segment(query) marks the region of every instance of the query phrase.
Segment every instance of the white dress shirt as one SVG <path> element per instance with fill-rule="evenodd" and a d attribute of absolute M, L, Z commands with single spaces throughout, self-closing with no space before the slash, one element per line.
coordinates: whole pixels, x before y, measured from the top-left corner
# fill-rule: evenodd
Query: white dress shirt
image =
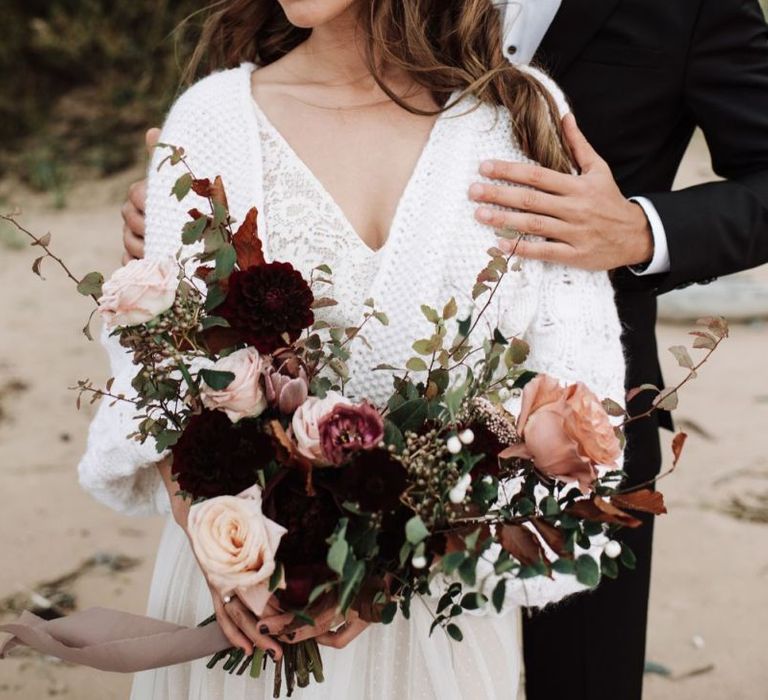
<path fill-rule="evenodd" d="M 502 13 L 504 44 L 504 50 L 510 62 L 524 64 L 530 63 L 560 7 L 562 0 L 494 0 Z M 630 200 L 642 207 L 650 225 L 654 244 L 653 258 L 647 266 L 629 267 L 636 275 L 646 275 L 667 272 L 671 269 L 666 232 L 662 221 L 654 205 L 645 197 L 634 197 Z"/>

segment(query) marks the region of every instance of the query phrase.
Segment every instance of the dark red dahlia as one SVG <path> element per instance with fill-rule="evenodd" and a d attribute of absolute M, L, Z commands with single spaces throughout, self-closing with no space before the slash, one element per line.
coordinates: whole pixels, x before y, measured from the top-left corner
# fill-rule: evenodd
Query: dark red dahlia
<path fill-rule="evenodd" d="M 357 503 L 365 512 L 390 512 L 400 504 L 400 497 L 408 485 L 407 473 L 401 462 L 396 459 L 384 448 L 358 453 L 353 463 L 343 469 L 339 491 L 347 500 Z"/>
<path fill-rule="evenodd" d="M 328 548 L 327 540 L 333 533 L 342 513 L 332 492 L 324 483 L 318 480 L 315 496 L 307 496 L 303 474 L 287 470 L 271 481 L 265 490 L 263 510 L 266 516 L 284 526 L 288 531 L 281 540 L 276 557 L 284 566 L 287 588 L 277 593 L 281 602 L 285 607 L 302 608 L 307 604 L 310 593 L 318 585 L 334 578 L 334 573 L 326 564 Z M 335 481 L 335 473 L 329 475 L 330 481 Z"/>
<path fill-rule="evenodd" d="M 311 308 L 314 298 L 311 289 L 300 273 L 288 262 L 274 262 L 242 270 L 236 270 L 231 274 L 226 299 L 216 310 L 216 314 L 226 319 L 233 330 L 239 334 L 243 342 L 253 346 L 263 353 L 269 353 L 288 344 L 282 336 L 287 335 L 290 342 L 296 341 L 303 330 L 314 323 L 314 315 Z"/>
<path fill-rule="evenodd" d="M 172 473 L 176 476 L 180 489 L 190 494 L 195 498 L 210 498 L 222 495 L 236 495 L 256 483 L 258 469 L 267 465 L 275 457 L 271 437 L 264 433 L 260 422 L 252 420 L 242 420 L 234 425 L 224 412 L 204 410 L 201 414 L 193 416 L 176 445 L 171 448 L 173 456 Z"/>

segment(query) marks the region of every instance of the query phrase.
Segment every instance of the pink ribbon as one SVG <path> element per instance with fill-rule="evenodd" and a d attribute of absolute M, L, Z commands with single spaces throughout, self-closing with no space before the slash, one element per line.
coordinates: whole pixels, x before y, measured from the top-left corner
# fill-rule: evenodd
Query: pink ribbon
<path fill-rule="evenodd" d="M 27 646 L 39 652 L 73 663 L 111 672 L 130 673 L 173 665 L 212 655 L 231 646 L 216 621 L 203 627 L 190 628 L 147 617 L 104 608 L 92 608 L 49 622 L 25 610 L 16 622 L 0 625 L 0 632 L 11 633 L 11 637 L 0 645 L 0 658 L 4 658 L 10 650 L 18 646 Z"/>

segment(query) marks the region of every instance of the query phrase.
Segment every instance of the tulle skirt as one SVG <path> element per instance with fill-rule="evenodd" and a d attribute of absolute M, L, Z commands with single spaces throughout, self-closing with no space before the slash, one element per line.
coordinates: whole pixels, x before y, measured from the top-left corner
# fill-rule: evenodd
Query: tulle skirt
<path fill-rule="evenodd" d="M 520 675 L 519 616 L 513 612 L 500 617 L 463 615 L 459 621 L 465 639 L 460 643 L 453 641 L 440 629 L 430 636 L 431 613 L 421 601 L 413 600 L 410 621 L 398 615 L 391 625 L 373 625 L 343 650 L 321 647 L 326 682 L 295 691 L 294 697 L 303 700 L 516 700 Z M 191 627 L 211 615 L 212 605 L 209 590 L 193 556 L 186 535 L 169 517 L 160 543 L 150 594 L 148 615 Z M 206 658 L 191 663 L 140 673 L 135 676 L 130 700 L 270 700 L 273 692 L 273 665 L 270 661 L 259 680 L 223 673 L 220 665 L 214 670 L 206 669 Z"/>

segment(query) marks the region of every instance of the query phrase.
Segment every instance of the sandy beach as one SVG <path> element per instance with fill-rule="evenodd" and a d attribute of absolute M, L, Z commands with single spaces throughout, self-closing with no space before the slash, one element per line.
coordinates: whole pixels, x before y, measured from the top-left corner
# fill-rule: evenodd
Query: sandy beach
<path fill-rule="evenodd" d="M 733 327 L 731 338 L 684 393 L 676 420 L 691 436 L 678 472 L 662 483 L 670 513 L 658 521 L 648 651 L 650 666 L 645 696 L 649 700 L 756 700 L 767 697 L 768 679 L 768 455 L 768 374 L 762 364 L 768 344 L 768 325 L 758 322 Z M 161 520 L 123 517 L 98 504 L 79 489 L 75 468 L 83 447 L 92 407 L 75 410 L 75 393 L 67 389 L 82 377 L 102 381 L 108 377 L 105 359 L 97 343 L 89 343 L 79 331 L 91 310 L 88 298 L 79 297 L 61 271 L 45 260 L 42 282 L 30 270 L 35 255 L 23 239 L 4 229 L 0 233 L 0 519 L 0 619 L 7 620 L 16 606 L 47 581 L 84 569 L 57 587 L 80 609 L 98 604 L 143 613 Z M 79 275 L 96 268 L 108 272 L 118 265 L 119 205 L 136 171 L 97 184 L 79 185 L 71 192 L 67 210 L 53 210 L 44 196 L 13 197 L 2 209 L 23 205 L 22 222 L 37 234 L 52 232 L 54 248 Z M 126 699 L 131 678 L 68 666 L 29 654 L 0 663 L 0 698 L 36 699 L 55 696 L 80 700 Z M 687 343 L 687 326 L 659 326 L 660 348 Z M 688 181 L 708 177 L 705 154 L 700 153 L 685 166 Z M 670 353 L 662 354 L 668 383 L 682 374 Z M 610 621 L 598 621 L 621 643 L 621 626 Z M 768 283 L 768 270 L 752 273 Z M 663 435 L 667 447 L 672 435 Z"/>

